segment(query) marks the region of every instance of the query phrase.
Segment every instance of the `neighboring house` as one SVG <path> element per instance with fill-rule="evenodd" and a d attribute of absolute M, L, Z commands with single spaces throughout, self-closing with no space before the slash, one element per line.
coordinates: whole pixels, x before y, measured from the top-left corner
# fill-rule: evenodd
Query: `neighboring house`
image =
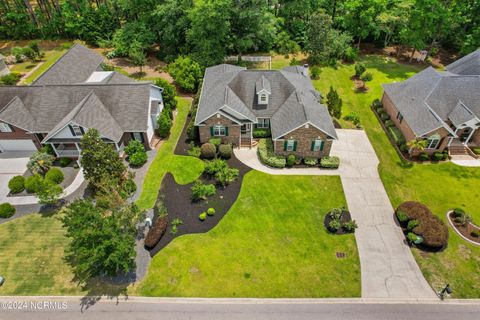
<path fill-rule="evenodd" d="M 480 146 L 480 49 L 447 66 L 445 72 L 438 71 L 431 67 L 426 69 L 407 80 L 402 82 L 383 85 L 384 91 L 382 100 L 384 107 L 397 127 L 401 130 L 407 141 L 418 139 L 427 139 L 427 148 L 423 151 L 429 154 L 449 149 L 450 154 L 467 154 L 474 155 L 469 148 Z M 409 150 L 412 155 L 418 154 L 420 150 Z"/>
<path fill-rule="evenodd" d="M 140 141 L 149 149 L 156 125 L 156 119 L 163 108 L 162 89 L 147 82 L 139 82 L 118 73 L 102 71 L 101 67 L 103 57 L 81 45 L 76 44 L 30 86 L 8 86 L 0 87 L 0 151 L 23 150 L 35 150 L 46 144 L 51 144 L 58 156 L 78 157 L 80 153 L 79 143 L 84 133 L 90 128 L 97 129 L 104 140 L 120 150 L 132 139 Z"/>
<path fill-rule="evenodd" d="M 10 71 L 7 65 L 6 66 L 5 58 L 6 57 L 1 54 L 0 55 L 0 77 L 6 75 L 7 75 L 11 72 Z"/>
<path fill-rule="evenodd" d="M 220 137 L 224 143 L 229 143 L 235 146 L 252 146 L 252 132 L 255 128 L 270 129 L 274 146 L 275 153 L 279 155 L 295 154 L 300 157 L 321 157 L 329 155 L 332 143 L 337 137 L 332 121 L 326 107 L 320 103 L 321 96 L 313 87 L 309 77 L 307 66 L 301 67 L 287 67 L 280 71 L 250 70 L 232 65 L 222 64 L 206 69 L 198 108 L 194 125 L 199 126 L 200 142 L 204 143 L 213 138 Z"/>

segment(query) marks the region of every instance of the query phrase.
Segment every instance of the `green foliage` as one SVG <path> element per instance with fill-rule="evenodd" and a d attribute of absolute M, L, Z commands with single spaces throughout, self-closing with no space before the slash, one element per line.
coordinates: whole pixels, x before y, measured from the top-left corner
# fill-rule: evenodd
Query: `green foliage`
<path fill-rule="evenodd" d="M 257 153 L 261 162 L 268 166 L 275 168 L 284 168 L 286 165 L 286 158 L 281 156 L 276 156 L 273 151 L 273 142 L 269 139 L 260 139 L 258 145 Z"/>
<path fill-rule="evenodd" d="M 281 54 L 286 56 L 291 54 L 295 54 L 301 50 L 300 46 L 294 41 L 293 41 L 288 33 L 284 31 L 280 31 L 277 35 L 277 37 L 275 43 L 275 51 Z"/>
<path fill-rule="evenodd" d="M 39 199 L 39 203 L 44 204 L 49 204 L 53 205 L 57 203 L 60 199 L 60 197 L 63 191 L 62 189 L 59 185 L 52 181 L 47 179 L 43 179 L 41 183 L 39 188 L 36 193 L 37 198 Z"/>
<path fill-rule="evenodd" d="M 21 78 L 21 74 L 15 72 L 11 72 L 10 74 L 4 75 L 0 77 L 0 85 L 7 85 L 11 86 L 16 84 L 20 79 Z"/>
<path fill-rule="evenodd" d="M 59 160 L 60 166 L 63 167 L 67 167 L 72 161 L 72 159 L 67 157 L 61 157 Z"/>
<path fill-rule="evenodd" d="M 221 157 L 223 159 L 230 159 L 232 155 L 233 152 L 232 147 L 230 144 L 222 144 L 218 147 L 218 151 L 219 157 Z"/>
<path fill-rule="evenodd" d="M 25 184 L 25 180 L 23 176 L 18 175 L 11 178 L 8 183 L 8 186 L 12 194 L 16 194 L 21 192 L 25 189 L 24 182 Z"/>
<path fill-rule="evenodd" d="M 415 233 L 411 232 L 410 231 L 407 235 L 407 239 L 410 243 L 414 243 L 416 242 L 418 237 Z"/>
<path fill-rule="evenodd" d="M 116 53 L 121 56 L 128 56 L 133 53 L 133 55 L 140 53 L 150 47 L 154 40 L 154 36 L 144 21 L 134 20 L 128 22 L 123 25 L 121 29 L 118 29 L 113 37 L 113 42 L 115 49 Z"/>
<path fill-rule="evenodd" d="M 286 166 L 289 167 L 293 167 L 293 166 L 295 163 L 296 159 L 295 155 L 291 154 L 289 154 L 286 159 Z"/>
<path fill-rule="evenodd" d="M 318 163 L 318 158 L 309 157 L 305 157 L 303 161 L 304 161 L 305 165 L 310 166 L 316 166 Z"/>
<path fill-rule="evenodd" d="M 341 208 L 332 208 L 327 212 L 327 216 L 331 218 L 333 220 L 340 220 L 341 217 L 343 213 L 343 209 Z"/>
<path fill-rule="evenodd" d="M 225 168 L 220 169 L 215 175 L 216 180 L 220 185 L 224 187 L 233 182 L 238 178 L 239 174 L 239 170 L 235 168 L 223 167 Z"/>
<path fill-rule="evenodd" d="M 388 119 L 385 121 L 385 126 L 388 127 L 392 127 L 394 126 L 394 122 L 392 120 Z"/>
<path fill-rule="evenodd" d="M 201 147 L 201 157 L 205 159 L 211 159 L 215 158 L 216 154 L 216 148 L 214 144 L 210 143 L 203 143 Z"/>
<path fill-rule="evenodd" d="M 14 206 L 9 203 L 4 203 L 0 204 L 0 218 L 9 218 L 15 214 L 16 210 Z"/>
<path fill-rule="evenodd" d="M 408 215 L 404 212 L 401 210 L 397 210 L 396 213 L 397 219 L 398 219 L 400 223 L 406 223 L 409 219 Z"/>
<path fill-rule="evenodd" d="M 198 137 L 198 127 L 195 126 L 194 122 L 194 118 L 193 116 L 187 127 L 187 136 L 190 141 L 196 141 Z"/>
<path fill-rule="evenodd" d="M 45 179 L 49 180 L 57 184 L 60 184 L 64 179 L 64 175 L 62 171 L 60 169 L 56 168 L 52 168 L 46 173 L 45 178 Z"/>
<path fill-rule="evenodd" d="M 217 149 L 220 145 L 222 143 L 222 139 L 220 138 L 210 138 L 209 141 L 209 143 L 213 144 L 216 148 Z"/>
<path fill-rule="evenodd" d="M 330 115 L 338 119 L 340 119 L 342 111 L 342 100 L 339 96 L 336 90 L 335 91 L 331 85 L 330 89 L 327 95 L 327 105 Z"/>
<path fill-rule="evenodd" d="M 269 129 L 255 128 L 252 133 L 253 138 L 259 139 L 260 138 L 270 138 L 271 136 L 271 130 Z"/>
<path fill-rule="evenodd" d="M 323 168 L 327 168 L 334 169 L 338 168 L 340 164 L 340 160 L 338 157 L 334 156 L 325 156 L 327 157 L 322 157 L 320 161 L 320 166 Z"/>
<path fill-rule="evenodd" d="M 204 221 L 205 221 L 207 217 L 207 213 L 205 212 L 203 212 L 199 214 L 199 220 Z"/>
<path fill-rule="evenodd" d="M 367 82 L 372 81 L 373 79 L 373 74 L 369 72 L 366 72 L 361 75 L 360 79 L 363 83 L 364 88 L 366 83 Z"/>
<path fill-rule="evenodd" d="M 124 149 L 125 153 L 129 156 L 133 155 L 133 154 L 141 152 L 145 152 L 145 149 L 143 143 L 139 141 L 135 140 L 130 140 L 128 144 Z"/>
<path fill-rule="evenodd" d="M 480 230 L 474 230 L 471 232 L 471 236 L 477 238 L 479 238 L 480 236 Z"/>
<path fill-rule="evenodd" d="M 187 152 L 189 156 L 194 156 L 192 157 L 200 158 L 201 154 L 201 148 L 194 145 L 196 144 L 192 143 L 194 142 L 190 143 L 189 148 Z"/>
<path fill-rule="evenodd" d="M 444 154 L 440 152 L 435 152 L 434 154 L 433 152 L 432 159 L 435 161 L 439 161 L 444 160 Z"/>
<path fill-rule="evenodd" d="M 357 48 L 351 47 L 347 47 L 349 48 L 346 48 L 343 58 L 346 62 L 354 62 L 358 57 L 359 50 Z"/>
<path fill-rule="evenodd" d="M 28 193 L 36 193 L 41 187 L 42 182 L 43 178 L 38 174 L 33 174 L 35 175 L 30 176 L 25 179 L 25 188 Z"/>
<path fill-rule="evenodd" d="M 175 98 L 177 94 L 175 86 L 171 85 L 167 80 L 160 78 L 159 78 L 155 80 L 155 85 L 160 87 L 163 88 L 162 96 L 163 102 L 165 107 L 169 108 L 171 110 L 175 110 L 177 106 L 177 101 Z"/>
<path fill-rule="evenodd" d="M 212 184 L 204 184 L 199 180 L 197 180 L 191 188 L 192 193 L 191 197 L 193 201 L 205 200 L 210 196 L 212 196 L 216 194 L 216 189 L 214 185 Z"/>
<path fill-rule="evenodd" d="M 169 136 L 171 128 L 173 124 L 171 118 L 169 114 L 169 109 L 165 108 L 164 108 L 160 114 L 157 120 L 157 126 L 158 124 L 157 133 L 161 138 L 166 138 Z"/>
<path fill-rule="evenodd" d="M 346 222 L 342 224 L 342 227 L 346 232 L 350 233 L 354 233 L 358 226 L 355 220 L 351 220 L 351 221 Z"/>
<path fill-rule="evenodd" d="M 128 54 L 129 59 L 134 65 L 139 67 L 139 72 L 142 73 L 143 67 L 147 62 L 146 54 L 145 53 L 141 45 L 138 41 L 134 41 L 131 45 L 129 49 Z"/>
<path fill-rule="evenodd" d="M 188 57 L 178 57 L 173 63 L 169 64 L 168 69 L 169 72 L 172 76 L 177 84 L 184 90 L 188 92 L 194 92 L 197 88 L 199 81 L 202 76 L 202 71 L 199 64 L 190 58 Z"/>
<path fill-rule="evenodd" d="M 207 215 L 210 216 L 214 216 L 216 212 L 217 211 L 213 208 L 208 208 L 207 211 Z"/>
<path fill-rule="evenodd" d="M 221 170 L 228 167 L 228 166 L 225 160 L 217 159 L 210 161 L 205 161 L 204 172 L 205 174 L 213 176 L 214 175 Z"/>
<path fill-rule="evenodd" d="M 362 63 L 356 63 L 354 69 L 355 67 L 355 76 L 358 78 L 360 78 L 366 70 L 366 68 L 364 64 Z"/>
<path fill-rule="evenodd" d="M 403 135 L 399 129 L 397 127 L 393 126 L 394 127 L 388 127 L 387 132 L 388 130 L 388 132 L 394 141 L 397 146 L 399 146 L 405 143 L 405 139 Z"/>
<path fill-rule="evenodd" d="M 343 119 L 347 121 L 351 121 L 354 125 L 358 127 L 360 124 L 360 118 L 357 113 L 354 112 L 350 112 L 346 115 L 345 115 Z"/>
<path fill-rule="evenodd" d="M 128 157 L 128 160 L 131 165 L 135 167 L 137 167 L 141 166 L 147 162 L 148 158 L 147 154 L 144 150 L 143 152 L 137 152 Z"/>
<path fill-rule="evenodd" d="M 54 156 L 56 155 L 54 150 L 51 144 L 46 144 L 41 147 L 40 152 L 46 153 L 50 155 Z"/>
<path fill-rule="evenodd" d="M 416 227 L 419 225 L 419 221 L 414 219 L 415 220 L 412 220 L 408 221 L 407 228 L 407 230 L 411 231 Z"/>
<path fill-rule="evenodd" d="M 422 161 L 426 161 L 430 160 L 430 157 L 427 153 L 423 152 L 418 155 L 418 160 Z"/>
<path fill-rule="evenodd" d="M 314 80 L 318 80 L 320 77 L 321 70 L 318 66 L 314 66 L 310 68 L 310 74 L 312 79 Z"/>
<path fill-rule="evenodd" d="M 373 108 L 377 110 L 378 113 L 378 109 L 381 108 L 383 109 L 383 105 L 381 101 L 378 98 L 373 100 L 371 105 L 372 107 Z"/>
<path fill-rule="evenodd" d="M 342 227 L 341 222 L 338 220 L 331 220 L 329 223 L 328 227 L 330 231 L 335 233 L 336 232 Z"/>

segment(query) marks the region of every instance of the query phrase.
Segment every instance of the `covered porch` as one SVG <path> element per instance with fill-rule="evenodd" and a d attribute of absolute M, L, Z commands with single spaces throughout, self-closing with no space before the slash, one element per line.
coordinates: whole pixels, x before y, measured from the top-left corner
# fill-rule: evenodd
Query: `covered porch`
<path fill-rule="evenodd" d="M 80 150 L 81 152 L 80 143 L 78 142 L 56 142 L 54 143 L 46 143 L 50 145 L 51 145 L 57 157 L 79 158 L 80 156 Z M 119 152 L 123 150 L 123 144 L 120 146 L 116 143 L 111 142 L 110 144 Z"/>

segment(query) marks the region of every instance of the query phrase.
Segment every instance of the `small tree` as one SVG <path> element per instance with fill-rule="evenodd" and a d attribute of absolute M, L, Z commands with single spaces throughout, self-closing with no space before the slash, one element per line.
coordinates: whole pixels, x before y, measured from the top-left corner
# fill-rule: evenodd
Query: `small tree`
<path fill-rule="evenodd" d="M 410 152 L 412 152 L 414 150 L 423 151 L 426 147 L 428 142 L 427 140 L 419 139 L 415 139 L 407 142 L 407 146 L 410 148 Z"/>
<path fill-rule="evenodd" d="M 170 135 L 170 130 L 172 126 L 172 120 L 171 120 L 167 109 L 165 108 L 161 113 L 157 120 L 158 127 L 157 132 L 159 136 L 159 137 L 164 138 L 168 137 L 169 133 Z"/>
<path fill-rule="evenodd" d="M 43 204 L 55 204 L 59 201 L 63 191 L 61 187 L 57 184 L 47 179 L 45 179 L 41 181 L 39 188 L 36 193 L 36 195 L 38 198 L 40 203 Z"/>
<path fill-rule="evenodd" d="M 177 105 L 177 101 L 175 97 L 176 97 L 177 93 L 175 87 L 176 86 L 171 85 L 167 80 L 160 78 L 155 81 L 155 85 L 159 86 L 159 87 L 163 88 L 162 96 L 163 100 L 164 106 L 172 110 L 176 109 Z"/>
<path fill-rule="evenodd" d="M 361 82 L 362 80 L 362 85 L 365 90 L 366 87 L 366 82 L 372 81 L 373 79 L 373 75 L 369 72 L 365 72 L 360 78 Z"/>
<path fill-rule="evenodd" d="M 27 168 L 34 174 L 39 174 L 44 175 L 51 167 L 55 158 L 51 155 L 47 153 L 39 151 L 36 151 L 30 158 L 27 164 Z"/>
<path fill-rule="evenodd" d="M 134 43 L 130 48 L 128 55 L 131 61 L 134 65 L 138 66 L 140 70 L 139 71 L 140 74 L 143 73 L 143 65 L 144 67 L 147 61 L 146 56 L 139 44 L 138 45 Z"/>
<path fill-rule="evenodd" d="M 330 115 L 338 119 L 340 119 L 342 111 L 341 111 L 343 103 L 336 90 L 334 90 L 332 86 L 331 86 L 329 91 L 327 95 L 327 105 Z"/>
<path fill-rule="evenodd" d="M 366 68 L 364 64 L 362 63 L 356 63 L 355 66 L 355 76 L 360 79 L 360 78 L 362 75 L 366 70 Z"/>
<path fill-rule="evenodd" d="M 198 83 L 202 76 L 202 71 L 199 64 L 195 61 L 188 57 L 184 57 L 180 56 L 172 63 L 168 66 L 168 70 L 174 79 L 177 84 L 184 90 L 188 92 L 193 92 L 197 89 Z"/>
<path fill-rule="evenodd" d="M 28 42 L 28 48 L 32 49 L 36 54 L 37 57 L 41 57 L 42 55 L 39 45 L 39 42 L 35 40 Z"/>
<path fill-rule="evenodd" d="M 311 77 L 311 78 L 315 80 L 319 79 L 321 70 L 320 69 L 318 66 L 314 66 L 310 69 Z"/>

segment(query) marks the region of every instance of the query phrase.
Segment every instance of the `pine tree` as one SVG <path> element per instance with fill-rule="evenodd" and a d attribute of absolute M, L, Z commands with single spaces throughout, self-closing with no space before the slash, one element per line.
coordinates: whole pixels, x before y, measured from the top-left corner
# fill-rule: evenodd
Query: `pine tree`
<path fill-rule="evenodd" d="M 331 86 L 329 91 L 327 95 L 327 105 L 330 115 L 338 119 L 341 117 L 341 111 L 342 105 L 343 103 L 336 90 L 334 90 L 332 86 Z"/>

